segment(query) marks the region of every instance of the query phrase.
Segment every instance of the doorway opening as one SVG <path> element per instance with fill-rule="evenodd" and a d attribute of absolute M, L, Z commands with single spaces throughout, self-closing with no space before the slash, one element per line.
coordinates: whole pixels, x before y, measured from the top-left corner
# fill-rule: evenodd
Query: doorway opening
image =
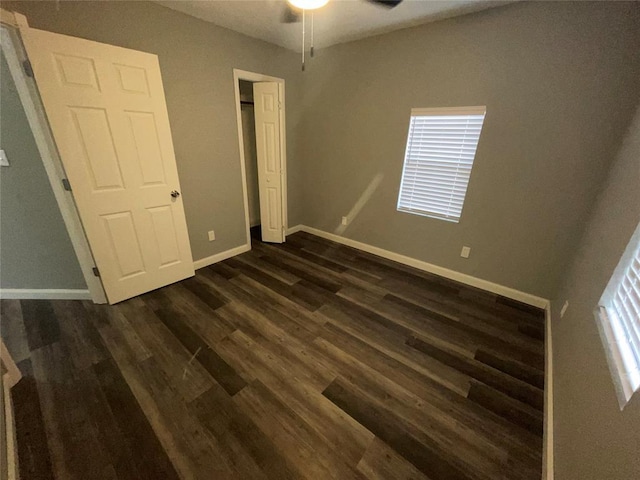
<path fill-rule="evenodd" d="M 245 160 L 249 223 L 252 237 L 259 235 L 261 227 L 259 189 L 255 121 L 255 114 L 254 109 L 253 82 L 245 80 L 239 80 L 241 118 L 242 122 L 243 150 Z"/>
<path fill-rule="evenodd" d="M 49 125 L 33 77 L 27 74 L 23 67 L 28 58 L 20 35 L 29 27 L 25 16 L 1 9 L 0 43 L 5 71 L 3 81 L 10 84 L 21 115 L 26 122 L 22 134 L 26 136 L 31 147 L 31 155 L 38 160 L 27 169 L 31 171 L 21 178 L 23 182 L 34 182 L 34 171 L 38 171 L 46 177 L 50 185 L 51 190 L 40 184 L 37 192 L 40 198 L 34 198 L 33 202 L 41 202 L 38 206 L 34 205 L 38 212 L 49 211 L 43 215 L 57 219 L 61 218 L 64 226 L 50 224 L 50 228 L 55 228 L 58 233 L 46 239 L 47 248 L 43 250 L 47 255 L 57 237 L 56 255 L 60 255 L 68 261 L 72 251 L 76 256 L 83 280 L 88 291 L 88 298 L 84 289 L 48 288 L 30 282 L 30 288 L 2 289 L 2 298 L 75 299 L 91 299 L 95 303 L 107 303 L 107 297 L 100 278 L 95 275 L 94 268 L 96 264 L 73 199 L 60 179 L 67 179 L 65 171 L 49 129 Z M 11 181 L 21 182 L 16 178 L 20 166 L 25 168 L 24 161 L 22 165 L 15 165 Z M 37 224 L 38 220 L 33 215 L 28 219 L 32 225 Z M 67 280 L 76 283 L 81 280 L 75 275 Z M 33 188 L 33 183 L 24 184 L 23 192 L 28 188 Z M 31 240 L 28 244 L 32 255 L 35 248 Z M 20 143 L 18 150 L 26 150 L 25 145 Z M 65 230 L 71 245 L 69 250 Z M 3 208 L 12 208 L 8 202 Z M 43 196 L 47 197 L 46 204 L 42 201 Z M 12 255 L 17 253 L 12 248 Z M 62 251 L 68 252 L 62 255 Z"/>
<path fill-rule="evenodd" d="M 250 246 L 252 237 L 266 242 L 277 243 L 284 243 L 287 226 L 286 154 L 284 92 L 284 79 L 234 69 L 234 83 L 243 186 L 247 242 Z"/>
<path fill-rule="evenodd" d="M 194 269 L 179 183 L 158 59 L 156 55 L 28 27 L 26 16 L 2 10 L 2 51 L 34 140 L 55 198 L 91 297 L 95 303 L 116 303 L 194 275 Z M 59 289 L 47 289 L 50 295 L 68 293 Z M 74 121 L 69 123 L 70 112 Z"/>

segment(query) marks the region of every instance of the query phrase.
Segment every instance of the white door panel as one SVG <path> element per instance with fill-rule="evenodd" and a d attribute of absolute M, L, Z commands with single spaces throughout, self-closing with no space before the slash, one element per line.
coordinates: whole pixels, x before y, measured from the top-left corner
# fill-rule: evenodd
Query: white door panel
<path fill-rule="evenodd" d="M 261 219 L 262 241 L 280 243 L 284 241 L 282 168 L 280 118 L 280 110 L 279 87 L 277 82 L 261 82 L 253 84 L 254 94 L 255 123 Z"/>
<path fill-rule="evenodd" d="M 181 197 L 171 198 L 171 191 L 180 189 L 158 60 L 155 55 L 29 28 L 21 31 L 48 119 L 92 250 L 110 303 L 114 303 L 185 278 L 194 274 L 193 264 Z"/>

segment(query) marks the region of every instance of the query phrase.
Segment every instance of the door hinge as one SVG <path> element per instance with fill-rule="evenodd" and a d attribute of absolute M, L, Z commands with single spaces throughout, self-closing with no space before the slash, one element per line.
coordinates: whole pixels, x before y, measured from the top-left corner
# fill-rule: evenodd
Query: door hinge
<path fill-rule="evenodd" d="M 98 268 L 99 267 L 94 267 L 92 268 L 94 276 L 99 277 L 100 277 L 100 272 Z"/>
<path fill-rule="evenodd" d="M 67 191 L 72 191 L 72 189 L 69 180 L 65 178 L 62 179 L 63 188 Z"/>
<path fill-rule="evenodd" d="M 23 61 L 23 68 L 25 72 L 26 75 L 32 78 L 34 77 L 34 74 L 31 62 L 28 59 Z"/>

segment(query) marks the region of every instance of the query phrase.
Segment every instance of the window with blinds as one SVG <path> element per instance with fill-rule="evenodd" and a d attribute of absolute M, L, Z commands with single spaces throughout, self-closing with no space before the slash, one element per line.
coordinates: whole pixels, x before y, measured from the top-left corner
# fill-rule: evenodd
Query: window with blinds
<path fill-rule="evenodd" d="M 486 110 L 484 107 L 465 107 L 422 109 L 412 109 L 401 184 L 397 207 L 399 211 L 443 219 L 457 223 L 460 218 Z"/>
<path fill-rule="evenodd" d="M 609 362 L 617 388 L 621 409 L 628 402 L 631 397 L 640 387 L 640 224 L 601 299 L 598 315 L 602 337 L 608 349 Z"/>

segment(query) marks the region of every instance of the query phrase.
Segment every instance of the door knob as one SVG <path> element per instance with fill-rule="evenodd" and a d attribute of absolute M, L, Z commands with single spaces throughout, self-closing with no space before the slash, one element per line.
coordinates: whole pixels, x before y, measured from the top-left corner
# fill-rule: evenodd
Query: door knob
<path fill-rule="evenodd" d="M 175 190 L 173 191 L 172 191 L 170 195 L 171 195 L 172 198 L 176 198 L 180 196 L 180 192 L 179 192 Z"/>

